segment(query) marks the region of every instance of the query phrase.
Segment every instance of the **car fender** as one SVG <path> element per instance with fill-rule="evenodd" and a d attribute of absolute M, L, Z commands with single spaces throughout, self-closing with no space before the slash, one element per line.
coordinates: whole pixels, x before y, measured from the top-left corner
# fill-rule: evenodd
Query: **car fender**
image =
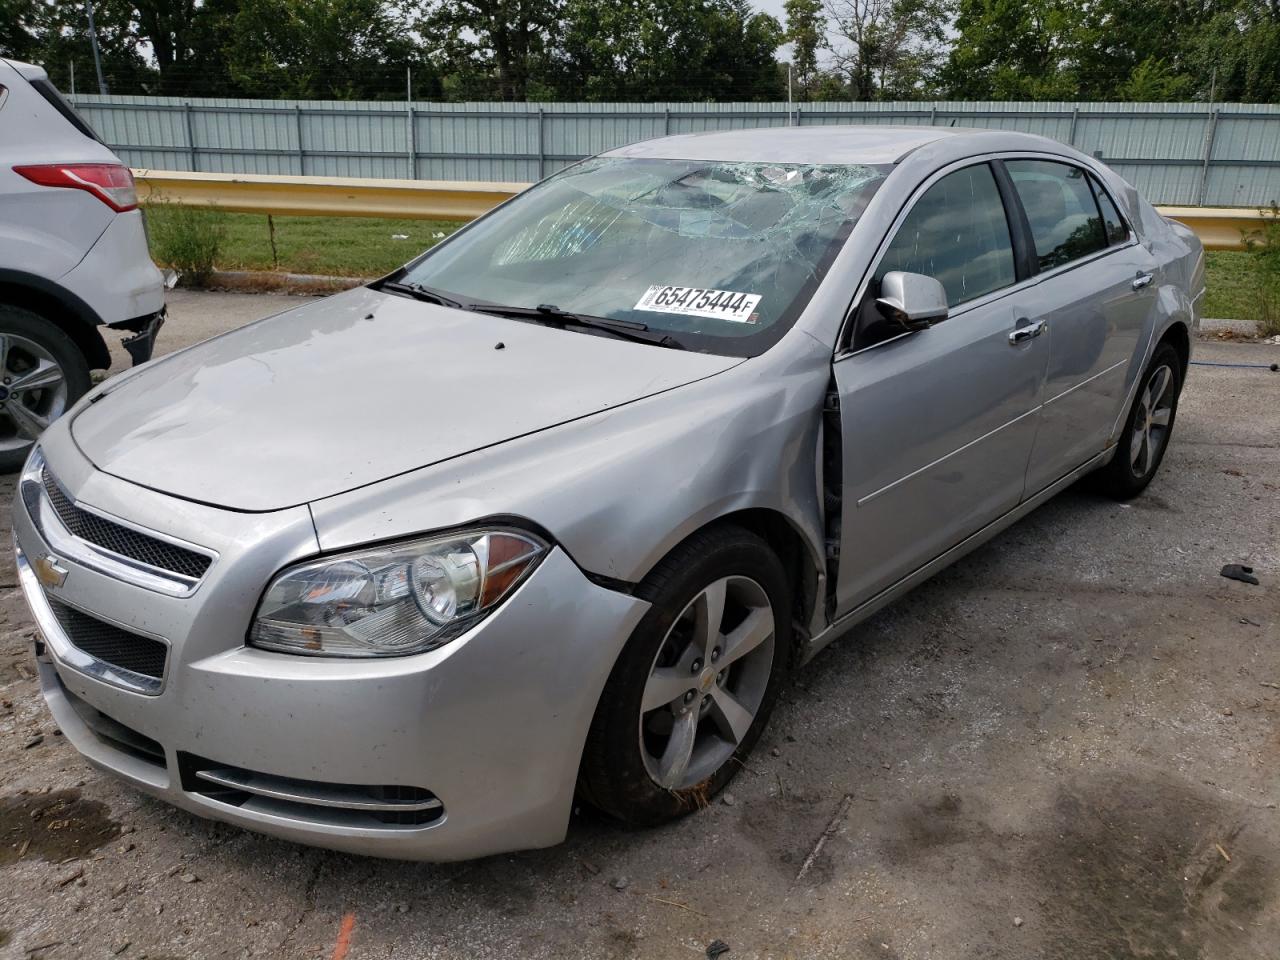
<path fill-rule="evenodd" d="M 1157 291 L 1155 302 L 1150 312 L 1142 351 L 1137 355 L 1139 359 L 1130 372 L 1126 396 L 1111 430 L 1108 446 L 1113 447 L 1117 443 L 1132 406 L 1139 385 L 1158 344 L 1176 329 L 1187 345 L 1187 357 L 1190 357 L 1190 346 L 1194 341 L 1192 334 L 1194 323 L 1194 303 L 1185 288 L 1175 283 L 1162 283 Z"/>

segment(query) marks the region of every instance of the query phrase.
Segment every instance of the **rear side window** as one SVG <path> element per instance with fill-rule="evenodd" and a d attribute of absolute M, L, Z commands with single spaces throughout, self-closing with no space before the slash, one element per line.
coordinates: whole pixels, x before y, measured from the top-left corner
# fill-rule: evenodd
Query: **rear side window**
<path fill-rule="evenodd" d="M 85 136 L 100 143 L 102 142 L 96 133 L 82 117 L 77 113 L 73 107 L 47 79 L 30 80 L 32 87 L 74 127 Z"/>
<path fill-rule="evenodd" d="M 1090 174 L 1089 179 L 1093 187 L 1102 217 L 1107 241 L 1109 245 L 1124 243 L 1128 238 L 1128 230 L 1115 205 L 1105 190 L 1095 177 Z"/>
<path fill-rule="evenodd" d="M 874 289 L 878 289 L 883 276 L 890 271 L 904 271 L 932 276 L 943 284 L 951 307 L 1015 283 L 1015 260 L 1006 214 L 990 166 L 981 163 L 949 174 L 930 187 L 913 206 L 891 242 L 876 271 Z"/>
<path fill-rule="evenodd" d="M 1107 246 L 1101 217 L 1085 172 L 1078 167 L 1050 161 L 1011 160 L 1005 162 L 1029 221 L 1040 271 L 1048 270 L 1103 249 Z"/>

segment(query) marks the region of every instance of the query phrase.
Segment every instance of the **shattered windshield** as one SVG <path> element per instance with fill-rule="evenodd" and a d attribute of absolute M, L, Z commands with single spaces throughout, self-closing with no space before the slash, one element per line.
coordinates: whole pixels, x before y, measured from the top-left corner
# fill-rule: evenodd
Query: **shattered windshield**
<path fill-rule="evenodd" d="M 440 291 L 463 302 L 534 308 L 549 304 L 562 311 L 628 322 L 669 334 L 687 348 L 744 356 L 757 355 L 781 337 L 805 305 L 889 168 L 872 166 L 607 158 L 590 159 L 544 182 L 409 266 L 401 280 Z"/>

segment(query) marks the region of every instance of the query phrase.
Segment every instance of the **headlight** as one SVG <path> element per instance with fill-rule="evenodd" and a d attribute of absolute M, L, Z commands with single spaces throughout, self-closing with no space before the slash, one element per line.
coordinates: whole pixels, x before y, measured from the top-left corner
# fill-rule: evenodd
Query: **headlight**
<path fill-rule="evenodd" d="M 248 639 L 256 647 L 312 656 L 369 657 L 406 655 L 436 648 L 464 632 L 504 599 L 533 569 L 548 547 L 531 534 L 509 530 L 488 530 L 427 539 L 340 555 L 286 569 L 275 578 L 263 597 Z"/>

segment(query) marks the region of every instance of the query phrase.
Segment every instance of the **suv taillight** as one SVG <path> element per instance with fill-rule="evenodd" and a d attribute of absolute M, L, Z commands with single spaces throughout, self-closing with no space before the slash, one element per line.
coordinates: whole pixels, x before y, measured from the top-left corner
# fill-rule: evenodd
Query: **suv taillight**
<path fill-rule="evenodd" d="M 135 209 L 138 205 L 136 186 L 130 169 L 122 164 L 85 163 L 81 164 L 50 164 L 14 166 L 14 171 L 32 182 L 45 186 L 81 189 L 91 193 L 116 212 L 123 212 Z"/>

